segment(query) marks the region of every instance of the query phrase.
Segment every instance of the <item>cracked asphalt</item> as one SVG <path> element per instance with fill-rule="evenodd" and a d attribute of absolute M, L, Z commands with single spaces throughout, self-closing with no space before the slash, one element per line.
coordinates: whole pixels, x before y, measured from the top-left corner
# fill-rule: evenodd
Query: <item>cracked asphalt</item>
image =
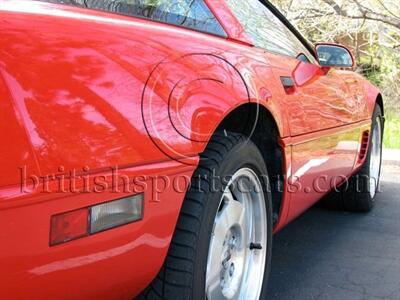
<path fill-rule="evenodd" d="M 400 166 L 386 166 L 383 169 L 380 193 L 377 197 L 377 202 L 373 211 L 368 214 L 358 214 L 330 211 L 317 207 L 311 209 L 280 232 L 274 238 L 272 265 L 270 276 L 268 299 L 291 300 L 313 299 L 324 300 L 393 299 L 400 300 Z"/>

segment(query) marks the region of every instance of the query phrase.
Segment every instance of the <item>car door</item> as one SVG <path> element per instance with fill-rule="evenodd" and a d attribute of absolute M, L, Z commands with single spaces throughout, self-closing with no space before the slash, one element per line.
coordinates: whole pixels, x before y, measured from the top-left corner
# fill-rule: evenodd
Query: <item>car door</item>
<path fill-rule="evenodd" d="M 291 171 L 291 176 L 288 180 L 291 194 L 291 206 L 289 216 L 289 220 L 294 218 L 317 201 L 334 186 L 344 178 L 350 175 L 353 169 L 360 138 L 360 130 L 358 125 L 354 125 L 359 117 L 354 100 L 350 93 L 349 89 L 337 70 L 321 68 L 311 52 L 284 22 L 276 10 L 265 1 L 251 0 L 238 3 L 232 0 L 227 0 L 255 45 L 265 50 L 265 55 L 269 62 L 278 84 L 281 88 L 278 96 L 283 107 L 288 121 L 291 137 L 283 140 L 286 147 L 291 147 L 292 152 Z"/>

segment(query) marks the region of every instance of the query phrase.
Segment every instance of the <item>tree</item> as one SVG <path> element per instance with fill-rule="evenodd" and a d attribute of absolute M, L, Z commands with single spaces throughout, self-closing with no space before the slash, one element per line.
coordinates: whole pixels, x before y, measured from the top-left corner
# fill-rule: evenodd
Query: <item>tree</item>
<path fill-rule="evenodd" d="M 299 30 L 312 42 L 334 42 L 345 45 L 352 49 L 357 59 L 359 67 L 358 71 L 362 73 L 379 86 L 384 94 L 384 98 L 389 112 L 397 112 L 400 116 L 400 2 L 396 0 L 306 0 L 299 1 L 288 0 L 276 0 L 271 2 L 276 5 Z"/>
<path fill-rule="evenodd" d="M 370 2 L 364 5 L 362 1 L 354 0 L 347 2 L 351 5 L 341 5 L 338 1 L 332 0 L 322 0 L 327 4 L 334 10 L 336 14 L 342 16 L 353 19 L 371 20 L 374 21 L 381 22 L 394 27 L 400 30 L 400 16 L 399 11 L 400 9 L 398 5 L 394 3 L 390 3 L 388 0 L 385 4 L 383 0 L 374 1 L 380 5 L 380 7 L 373 7 Z M 348 8 L 345 6 L 353 6 L 353 8 Z"/>

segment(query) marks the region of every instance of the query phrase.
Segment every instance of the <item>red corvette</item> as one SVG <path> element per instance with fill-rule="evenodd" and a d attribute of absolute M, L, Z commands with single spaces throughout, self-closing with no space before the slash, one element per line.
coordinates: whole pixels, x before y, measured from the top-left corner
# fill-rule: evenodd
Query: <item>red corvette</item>
<path fill-rule="evenodd" d="M 0 151 L 0 299 L 150 299 L 265 299 L 273 234 L 321 199 L 329 206 L 352 211 L 368 211 L 372 209 L 379 182 L 384 121 L 382 96 L 376 87 L 354 72 L 355 63 L 350 51 L 339 45 L 324 43 L 311 46 L 269 2 L 254 0 L 63 0 L 0 2 L 0 137 L 3 142 Z"/>

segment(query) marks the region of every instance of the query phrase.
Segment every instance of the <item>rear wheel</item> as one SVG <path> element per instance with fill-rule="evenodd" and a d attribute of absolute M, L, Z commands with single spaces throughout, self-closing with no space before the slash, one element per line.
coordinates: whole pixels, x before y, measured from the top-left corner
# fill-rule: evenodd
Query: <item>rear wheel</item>
<path fill-rule="evenodd" d="M 382 111 L 379 105 L 376 106 L 373 114 L 368 153 L 364 163 L 360 171 L 349 179 L 347 183 L 343 184 L 339 189 L 334 191 L 323 200 L 324 205 L 328 208 L 335 209 L 341 209 L 349 211 L 368 212 L 374 207 L 376 194 L 378 190 L 381 171 L 382 155 L 382 147 L 383 131 L 384 125 L 383 120 Z"/>
<path fill-rule="evenodd" d="M 241 299 L 256 300 L 265 298 L 272 247 L 272 207 L 266 167 L 261 154 L 255 145 L 242 135 L 231 133 L 215 135 L 202 155 L 200 165 L 193 176 L 191 186 L 186 196 L 165 263 L 156 279 L 141 296 L 147 299 L 206 299 L 210 300 L 227 299 Z"/>
<path fill-rule="evenodd" d="M 267 251 L 267 215 L 264 195 L 258 191 L 262 191 L 261 183 L 255 172 L 249 167 L 245 167 L 236 171 L 231 180 L 226 187 L 221 199 L 214 222 L 208 253 L 206 277 L 206 293 L 207 299 L 259 299 L 263 284 Z M 247 193 L 242 193 L 239 189 L 244 189 L 255 192 Z"/>

